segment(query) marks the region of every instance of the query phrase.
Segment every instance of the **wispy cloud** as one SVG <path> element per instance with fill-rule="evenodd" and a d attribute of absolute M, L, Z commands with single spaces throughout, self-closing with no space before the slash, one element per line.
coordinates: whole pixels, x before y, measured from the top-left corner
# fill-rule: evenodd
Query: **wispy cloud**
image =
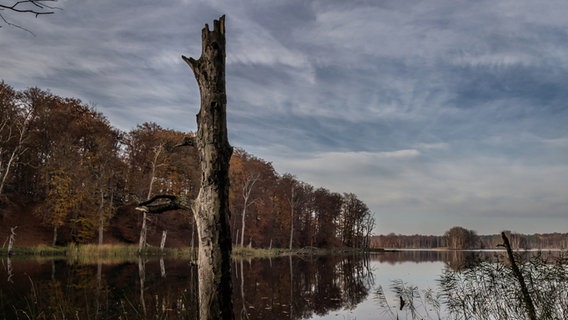
<path fill-rule="evenodd" d="M 58 1 L 63 10 L 52 16 L 17 20 L 34 31 L 36 37 L 18 29 L 0 28 L 0 78 L 20 89 L 33 85 L 50 89 L 57 94 L 76 97 L 96 105 L 115 125 L 126 131 L 147 120 L 178 130 L 193 130 L 200 97 L 192 72 L 179 58 L 181 54 L 197 57 L 201 54 L 201 28 L 223 14 L 227 15 L 227 68 L 228 118 L 231 143 L 272 162 L 279 172 L 290 172 L 311 183 L 337 191 L 357 193 L 377 215 L 378 232 L 441 233 L 453 225 L 463 225 L 483 232 L 497 232 L 499 228 L 523 231 L 565 231 L 568 223 L 564 217 L 567 197 L 568 121 L 568 54 L 567 27 L 568 2 L 558 0 L 446 1 L 260 1 L 173 1 L 167 5 L 146 0 L 134 4 L 105 0 L 101 1 Z"/>

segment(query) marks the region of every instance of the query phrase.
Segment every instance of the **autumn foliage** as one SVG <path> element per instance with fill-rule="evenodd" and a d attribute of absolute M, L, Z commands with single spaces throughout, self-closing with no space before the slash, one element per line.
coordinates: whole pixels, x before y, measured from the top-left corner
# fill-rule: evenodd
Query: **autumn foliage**
<path fill-rule="evenodd" d="M 134 207 L 137 203 L 159 194 L 175 194 L 194 198 L 199 190 L 200 174 L 197 150 L 190 146 L 179 146 L 183 140 L 193 135 L 163 128 L 155 123 L 143 123 L 129 132 L 123 132 L 113 127 L 104 115 L 77 99 L 63 98 L 35 87 L 20 92 L 0 81 L 0 203 L 14 195 L 25 196 L 33 213 L 53 235 L 53 243 L 62 244 L 69 241 L 81 243 L 104 242 L 105 233 L 117 220 L 117 213 Z M 234 244 L 255 247 L 366 247 L 375 222 L 367 206 L 353 194 L 341 194 L 322 188 L 316 188 L 289 174 L 278 174 L 271 163 L 236 148 L 230 162 L 230 199 L 231 225 Z M 191 213 L 179 211 L 175 214 L 183 215 L 191 229 L 194 223 Z M 63 228 L 69 234 L 64 239 L 57 234 Z M 132 223 L 141 224 L 141 217 L 130 217 Z"/>

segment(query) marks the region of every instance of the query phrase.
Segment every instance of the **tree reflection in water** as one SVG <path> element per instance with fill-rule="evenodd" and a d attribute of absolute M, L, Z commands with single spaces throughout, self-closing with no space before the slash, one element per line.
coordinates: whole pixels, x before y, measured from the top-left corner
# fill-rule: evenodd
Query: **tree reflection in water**
<path fill-rule="evenodd" d="M 197 267 L 188 261 L 172 260 L 136 260 L 130 262 L 106 264 L 100 261 L 93 264 L 68 263 L 64 261 L 46 261 L 12 260 L 13 275 L 9 279 L 5 269 L 0 274 L 2 282 L 0 286 L 0 319 L 198 319 Z M 237 319 L 304 319 L 316 314 L 325 314 L 333 310 L 353 308 L 366 298 L 373 285 L 372 277 L 368 267 L 368 260 L 358 257 L 332 256 L 318 257 L 307 256 L 303 257 L 281 257 L 273 259 L 233 260 L 233 300 Z"/>
<path fill-rule="evenodd" d="M 366 298 L 373 285 L 372 275 L 368 267 L 368 260 L 359 257 L 331 256 L 308 256 L 304 257 L 290 257 L 274 259 L 271 263 L 258 259 L 234 265 L 234 296 L 235 314 L 242 316 L 242 319 L 309 319 L 313 314 L 324 315 L 334 310 L 354 307 Z"/>
<path fill-rule="evenodd" d="M 402 252 L 372 256 L 373 262 L 361 256 L 319 256 L 281 257 L 269 259 L 233 260 L 233 303 L 237 319 L 397 319 L 526 319 L 518 285 L 503 254 L 493 253 L 491 257 L 480 258 L 479 254 L 459 252 Z M 135 260 L 119 263 L 100 260 L 90 264 L 64 261 L 11 259 L 10 263 L 3 259 L 0 271 L 0 319 L 197 319 L 198 301 L 197 267 L 188 261 L 178 260 Z M 518 258 L 540 319 L 568 319 L 568 257 L 536 255 Z M 410 265 L 424 261 L 445 261 L 440 279 L 432 288 L 421 288 L 405 279 L 384 278 L 385 267 L 380 267 L 372 271 L 370 265 L 392 265 L 388 270 Z M 388 281 L 384 288 L 374 282 Z"/>
<path fill-rule="evenodd" d="M 107 264 L 103 263 L 88 264 L 68 263 L 64 261 L 48 261 L 13 260 L 15 273 L 12 285 L 7 285 L 3 280 L 0 286 L 0 319 L 197 319 L 197 267 L 185 261 L 168 261 L 170 268 L 166 282 L 162 276 L 159 260 Z"/>

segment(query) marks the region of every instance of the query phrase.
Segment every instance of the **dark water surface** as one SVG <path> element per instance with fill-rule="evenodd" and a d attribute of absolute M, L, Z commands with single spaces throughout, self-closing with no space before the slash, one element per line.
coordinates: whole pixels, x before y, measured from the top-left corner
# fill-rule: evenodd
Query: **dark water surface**
<path fill-rule="evenodd" d="M 423 251 L 410 251 L 362 256 L 319 256 L 281 257 L 269 259 L 233 260 L 233 297 L 236 319 L 445 319 L 447 315 L 446 307 L 440 304 L 440 276 L 444 271 L 457 272 L 479 262 L 479 253 Z M 0 268 L 0 319 L 197 319 L 197 267 L 188 261 L 157 259 L 107 263 L 103 261 L 88 264 L 54 260 L 10 259 L 3 258 Z"/>

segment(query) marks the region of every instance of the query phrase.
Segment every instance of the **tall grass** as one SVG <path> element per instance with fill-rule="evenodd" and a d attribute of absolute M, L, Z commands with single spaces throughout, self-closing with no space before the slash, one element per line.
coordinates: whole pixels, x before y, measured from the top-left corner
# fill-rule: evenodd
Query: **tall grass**
<path fill-rule="evenodd" d="M 39 245 L 32 247 L 14 247 L 12 250 L 11 255 L 18 256 L 44 256 L 48 257 L 59 256 L 65 256 L 66 252 L 66 247 L 53 247 L 45 245 Z M 8 251 L 3 250 L 0 252 L 0 256 L 6 256 Z"/>
<path fill-rule="evenodd" d="M 335 255 L 346 254 L 348 255 L 361 253 L 365 253 L 365 251 L 358 249 L 346 249 L 340 248 L 328 249 L 311 247 L 290 249 L 286 248 L 258 248 L 235 246 L 232 251 L 233 258 L 253 257 L 251 258 L 263 258 L 294 255 L 296 256 L 313 255 Z"/>
<path fill-rule="evenodd" d="M 165 248 L 162 250 L 157 247 L 148 247 L 139 252 L 137 245 L 119 244 L 105 244 L 101 245 L 93 244 L 79 244 L 71 243 L 64 247 L 54 247 L 45 245 L 41 245 L 32 247 L 14 247 L 12 254 L 19 257 L 35 257 L 39 256 L 52 257 L 59 257 L 81 262 L 87 262 L 102 259 L 110 261 L 114 260 L 118 261 L 136 259 L 140 256 L 149 258 L 154 257 L 164 257 L 176 259 L 180 259 L 197 260 L 197 248 L 186 247 L 178 248 Z M 299 248 L 290 250 L 286 248 L 258 248 L 235 246 L 232 251 L 233 258 L 263 258 L 294 255 L 317 255 L 340 254 L 348 254 L 361 253 L 361 250 L 349 249 L 330 249 L 308 248 Z M 6 255 L 7 251 L 0 251 L 0 256 Z"/>
<path fill-rule="evenodd" d="M 60 246 L 55 247 L 44 245 L 29 247 L 14 247 L 10 257 L 25 258 L 56 258 L 67 259 L 76 262 L 83 262 L 88 263 L 94 261 L 123 261 L 134 260 L 141 256 L 146 258 L 155 257 L 165 257 L 175 259 L 181 259 L 196 260 L 195 250 L 190 247 L 180 248 L 166 248 L 162 250 L 152 247 L 146 248 L 139 252 L 137 245 L 107 244 L 102 245 L 88 244 L 79 245 L 72 243 L 64 247 Z M 5 250 L 0 250 L 0 257 L 9 255 Z"/>
<path fill-rule="evenodd" d="M 149 247 L 139 251 L 137 245 L 122 245 L 108 244 L 98 245 L 92 244 L 78 245 L 71 243 L 66 248 L 66 258 L 81 262 L 85 262 L 105 260 L 109 262 L 115 260 L 119 261 L 130 260 L 137 260 L 139 256 L 148 257 L 165 257 L 179 259 L 184 259 L 193 260 L 195 256 L 193 249 L 189 247 L 185 248 L 165 248 L 163 251 L 158 248 Z"/>

